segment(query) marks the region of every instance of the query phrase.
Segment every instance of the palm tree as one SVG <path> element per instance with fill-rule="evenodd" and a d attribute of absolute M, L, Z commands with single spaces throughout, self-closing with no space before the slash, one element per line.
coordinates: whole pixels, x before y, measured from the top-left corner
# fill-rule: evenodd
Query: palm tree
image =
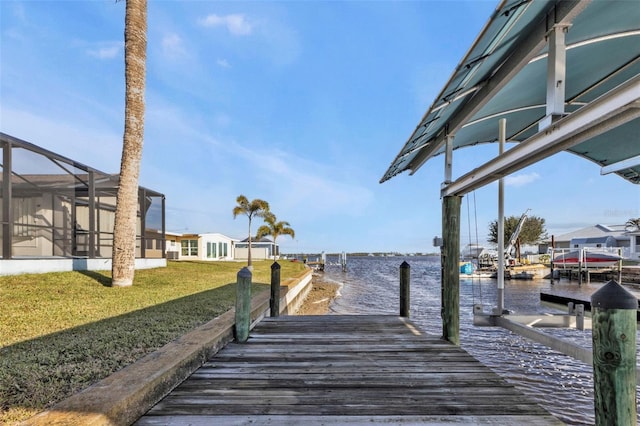
<path fill-rule="evenodd" d="M 125 27 L 125 120 L 119 184 L 116 200 L 112 262 L 112 286 L 132 286 L 135 270 L 136 227 L 138 206 L 138 183 L 144 135 L 145 89 L 147 30 L 147 0 L 126 0 Z"/>
<path fill-rule="evenodd" d="M 625 230 L 629 232 L 633 232 L 640 231 L 640 218 L 630 218 L 625 224 Z"/>
<path fill-rule="evenodd" d="M 251 226 L 252 218 L 257 217 L 265 217 L 265 215 L 269 214 L 269 203 L 260 199 L 255 199 L 250 202 L 248 200 L 244 195 L 239 195 L 236 200 L 238 204 L 233 210 L 234 220 L 238 215 L 243 214 L 249 218 L 248 225 L 248 261 L 247 265 L 250 269 L 252 266 L 251 251 L 251 246 L 252 242 L 251 237 Z"/>
<path fill-rule="evenodd" d="M 285 221 L 277 221 L 276 217 L 273 213 L 269 213 L 264 217 L 264 221 L 268 224 L 266 225 L 262 225 L 258 230 L 256 235 L 256 239 L 259 239 L 270 234 L 273 238 L 274 248 L 274 262 L 276 259 L 276 254 L 275 250 L 277 237 L 281 235 L 290 235 L 292 239 L 295 238 L 295 231 L 291 228 L 289 223 Z"/>

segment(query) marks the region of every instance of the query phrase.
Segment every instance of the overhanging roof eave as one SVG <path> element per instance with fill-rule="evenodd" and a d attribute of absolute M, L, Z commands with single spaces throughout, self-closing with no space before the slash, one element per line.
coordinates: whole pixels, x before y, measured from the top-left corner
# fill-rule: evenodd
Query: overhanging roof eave
<path fill-rule="evenodd" d="M 397 170 L 399 160 L 409 143 L 416 139 L 416 134 L 425 120 L 435 108 L 435 102 L 425 115 L 379 182 L 382 183 L 400 173 L 409 170 L 411 176 L 419 169 L 442 148 L 447 136 L 453 135 L 467 122 L 537 55 L 546 44 L 546 38 L 550 28 L 559 24 L 568 25 L 587 7 L 591 0 L 572 0 L 554 3 L 555 10 L 553 16 L 546 15 L 545 19 L 539 22 L 520 40 L 513 47 L 505 58 L 489 77 L 484 81 L 479 89 L 470 95 L 469 100 L 462 103 L 447 122 L 441 124 L 407 164 Z M 479 43 L 482 33 L 460 63 L 468 62 L 474 46 Z M 484 29 L 499 15 L 500 10 L 504 5 L 503 1 Z M 441 93 L 448 90 L 451 78 Z"/>

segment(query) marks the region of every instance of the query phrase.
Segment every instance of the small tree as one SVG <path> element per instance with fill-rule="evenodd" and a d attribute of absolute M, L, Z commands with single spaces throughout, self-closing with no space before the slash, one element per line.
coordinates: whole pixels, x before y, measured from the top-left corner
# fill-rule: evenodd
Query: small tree
<path fill-rule="evenodd" d="M 238 204 L 233 210 L 234 220 L 238 215 L 243 214 L 248 217 L 248 261 L 247 265 L 250 269 L 252 267 L 251 248 L 252 243 L 251 234 L 251 225 L 253 217 L 265 217 L 265 215 L 269 213 L 269 203 L 260 199 L 255 199 L 250 202 L 248 200 L 244 195 L 239 195 L 236 200 Z"/>
<path fill-rule="evenodd" d="M 545 226 L 545 220 L 546 219 L 534 216 L 528 216 L 523 225 L 520 233 L 516 241 L 516 257 L 520 257 L 520 246 L 523 244 L 535 244 L 547 238 Z M 519 217 L 514 216 L 505 217 L 504 228 L 504 241 L 508 241 L 514 232 L 520 219 Z M 489 242 L 494 243 L 498 243 L 498 221 L 494 220 L 489 225 Z"/>
<path fill-rule="evenodd" d="M 265 236 L 269 235 L 273 237 L 274 249 L 274 262 L 276 259 L 276 253 L 275 251 L 276 241 L 279 235 L 290 235 L 292 239 L 295 238 L 295 231 L 291 228 L 289 223 L 285 221 L 277 221 L 276 217 L 273 213 L 269 213 L 265 215 L 264 220 L 267 225 L 262 225 L 258 230 L 256 235 L 256 239 L 259 239 Z"/>
<path fill-rule="evenodd" d="M 640 231 L 640 218 L 630 218 L 625 224 L 625 230 L 628 232 L 633 232 Z"/>

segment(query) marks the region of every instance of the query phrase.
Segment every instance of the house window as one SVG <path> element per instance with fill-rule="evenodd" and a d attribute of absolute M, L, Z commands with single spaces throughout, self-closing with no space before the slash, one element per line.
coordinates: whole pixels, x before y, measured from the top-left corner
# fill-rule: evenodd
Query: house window
<path fill-rule="evenodd" d="M 182 255 L 185 256 L 197 256 L 198 254 L 198 240 L 182 240 L 181 243 L 182 251 Z"/>
<path fill-rule="evenodd" d="M 145 248 L 149 250 L 153 249 L 153 245 L 154 241 L 153 239 L 145 239 Z"/>
<path fill-rule="evenodd" d="M 216 258 L 216 243 L 214 242 L 208 242 L 207 245 L 207 258 Z"/>
<path fill-rule="evenodd" d="M 221 257 L 227 257 L 228 253 L 227 251 L 228 245 L 229 244 L 225 243 L 219 242 L 218 244 L 219 252 Z"/>

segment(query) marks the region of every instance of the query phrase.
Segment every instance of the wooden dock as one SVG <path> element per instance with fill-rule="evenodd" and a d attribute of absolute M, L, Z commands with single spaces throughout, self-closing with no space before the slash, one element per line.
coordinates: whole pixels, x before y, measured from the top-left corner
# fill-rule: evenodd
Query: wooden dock
<path fill-rule="evenodd" d="M 274 425 L 325 424 L 449 424 L 546 425 L 563 424 L 522 393 L 460 348 L 432 335 L 425 334 L 408 319 L 394 316 L 325 316 L 289 316 L 265 319 L 251 332 L 249 340 L 245 344 L 230 343 L 140 419 L 136 425 L 211 425 L 268 424 Z"/>

